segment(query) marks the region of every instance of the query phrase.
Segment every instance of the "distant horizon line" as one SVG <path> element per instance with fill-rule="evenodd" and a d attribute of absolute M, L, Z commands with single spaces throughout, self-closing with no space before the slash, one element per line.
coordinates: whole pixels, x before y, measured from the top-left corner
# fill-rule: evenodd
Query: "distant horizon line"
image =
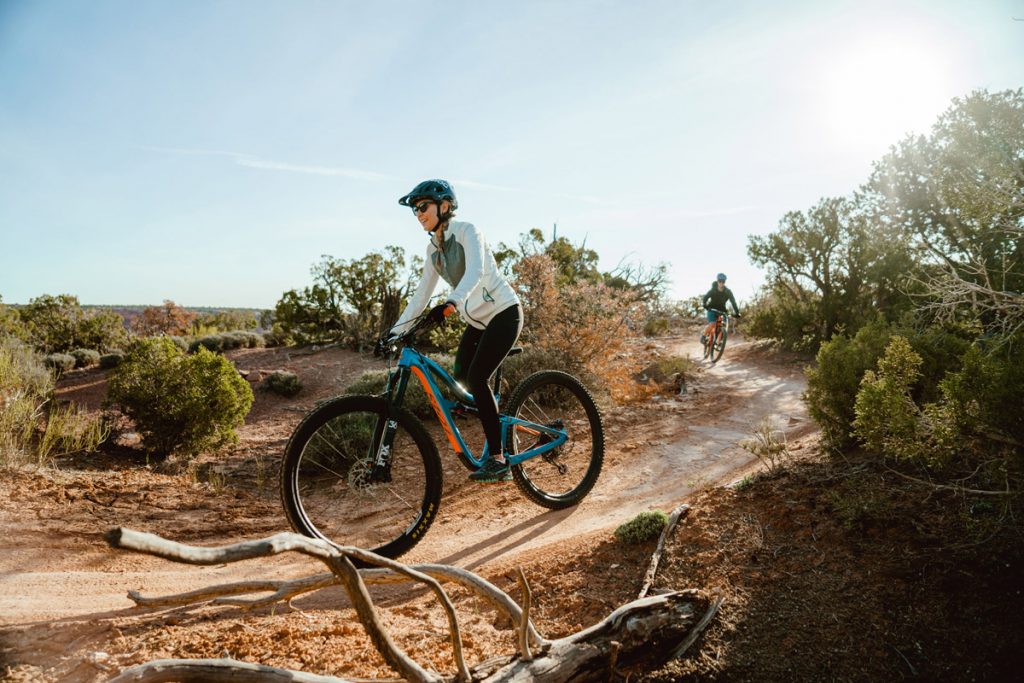
<path fill-rule="evenodd" d="M 184 309 L 207 309 L 230 310 L 251 310 L 256 311 L 273 310 L 274 306 L 266 307 L 236 306 L 212 305 L 186 305 L 175 302 L 174 303 Z M 79 306 L 84 309 L 87 308 L 141 308 L 162 307 L 163 301 L 159 304 L 90 304 L 80 303 Z M 0 301 L 0 305 L 15 307 L 26 307 L 31 304 L 25 303 L 19 303 Z"/>

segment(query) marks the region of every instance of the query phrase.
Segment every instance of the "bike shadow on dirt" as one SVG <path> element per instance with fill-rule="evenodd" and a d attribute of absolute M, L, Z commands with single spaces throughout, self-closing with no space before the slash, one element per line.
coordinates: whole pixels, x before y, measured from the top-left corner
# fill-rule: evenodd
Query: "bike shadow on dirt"
<path fill-rule="evenodd" d="M 576 506 L 563 510 L 545 512 L 495 533 L 447 556 L 437 559 L 427 558 L 417 555 L 416 559 L 398 558 L 412 567 L 421 564 L 442 564 L 456 566 L 471 571 L 520 548 L 554 528 L 569 518 L 577 510 Z M 430 589 L 421 583 L 406 583 L 371 586 L 374 603 L 379 606 L 386 607 L 404 603 L 429 593 Z M 300 609 L 350 608 L 351 603 L 341 586 L 331 586 L 293 600 L 293 607 Z"/>
<path fill-rule="evenodd" d="M 576 511 L 578 506 L 574 506 L 566 509 L 544 512 L 511 527 L 503 529 L 465 548 L 438 560 L 438 563 L 462 566 L 466 569 L 473 570 L 521 547 L 543 535 L 566 520 Z"/>

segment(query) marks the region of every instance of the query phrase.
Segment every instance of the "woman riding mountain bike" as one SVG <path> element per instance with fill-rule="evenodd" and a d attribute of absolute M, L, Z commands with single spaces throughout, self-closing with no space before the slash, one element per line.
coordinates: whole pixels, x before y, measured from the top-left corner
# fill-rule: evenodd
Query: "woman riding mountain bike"
<path fill-rule="evenodd" d="M 466 386 L 475 398 L 490 457 L 477 471 L 468 475 L 472 481 L 490 483 L 511 480 L 510 469 L 503 449 L 497 404 L 487 382 L 513 347 L 521 332 L 523 318 L 518 296 L 500 272 L 488 244 L 473 224 L 452 220 L 458 204 L 453 188 L 446 180 L 430 179 L 420 183 L 399 200 L 399 204 L 410 207 L 429 238 L 421 279 L 407 306 L 391 330 L 389 337 L 396 338 L 409 330 L 424 310 L 441 277 L 452 289 L 444 303 L 434 306 L 426 315 L 430 322 L 439 323 L 456 311 L 467 325 L 455 355 L 454 378 Z"/>

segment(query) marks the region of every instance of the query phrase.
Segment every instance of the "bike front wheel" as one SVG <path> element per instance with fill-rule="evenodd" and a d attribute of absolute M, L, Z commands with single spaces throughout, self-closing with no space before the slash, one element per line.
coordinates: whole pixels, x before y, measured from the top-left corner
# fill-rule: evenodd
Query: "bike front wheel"
<path fill-rule="evenodd" d="M 725 348 L 728 335 L 727 325 L 719 325 L 718 331 L 713 341 L 711 354 L 712 362 L 717 362 L 721 357 Z"/>
<path fill-rule="evenodd" d="M 345 396 L 321 404 L 300 423 L 289 441 L 281 468 L 280 484 L 282 501 L 289 523 L 296 532 L 342 545 L 356 546 L 390 558 L 397 558 L 421 540 L 437 513 L 442 489 L 441 465 L 437 449 L 421 422 L 406 409 L 392 407 L 390 411 L 384 398 L 372 396 Z M 386 465 L 378 462 L 381 440 L 390 419 L 396 430 Z"/>
<path fill-rule="evenodd" d="M 556 371 L 542 371 L 528 377 L 514 391 L 505 409 L 507 414 L 520 419 L 565 430 L 569 439 L 559 447 L 511 467 L 513 478 L 524 495 L 536 504 L 552 509 L 562 509 L 579 503 L 595 485 L 603 463 L 604 437 L 600 413 L 594 400 L 582 383 L 571 375 Z M 528 430 L 513 427 L 505 445 L 509 453 L 521 453 L 537 445 L 537 437 Z"/>

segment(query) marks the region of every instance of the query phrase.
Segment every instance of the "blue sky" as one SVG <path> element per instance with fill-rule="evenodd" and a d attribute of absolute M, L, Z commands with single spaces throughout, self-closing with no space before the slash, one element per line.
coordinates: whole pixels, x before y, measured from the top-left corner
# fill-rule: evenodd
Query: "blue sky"
<path fill-rule="evenodd" d="M 414 218 L 395 201 L 418 181 L 432 176 L 451 179 L 460 198 L 459 219 L 474 222 L 491 242 L 513 243 L 530 227 L 552 230 L 598 250 L 605 270 L 621 262 L 667 263 L 676 299 L 704 292 L 717 271 L 725 271 L 740 299 L 751 297 L 763 276 L 746 259 L 747 235 L 771 232 L 786 211 L 807 209 L 822 197 L 850 194 L 892 143 L 908 132 L 925 132 L 953 98 L 979 88 L 998 90 L 1024 86 L 1024 20 L 1024 0 L 772 2 L 610 1 L 424 2 L 124 0 L 0 0 L 0 295 L 5 303 L 23 303 L 42 294 L 74 293 L 85 304 L 157 304 L 167 298 L 187 306 L 272 307 L 284 291 L 310 284 L 309 268 L 324 254 L 353 259 L 392 243 L 420 255 L 425 240 Z"/>

